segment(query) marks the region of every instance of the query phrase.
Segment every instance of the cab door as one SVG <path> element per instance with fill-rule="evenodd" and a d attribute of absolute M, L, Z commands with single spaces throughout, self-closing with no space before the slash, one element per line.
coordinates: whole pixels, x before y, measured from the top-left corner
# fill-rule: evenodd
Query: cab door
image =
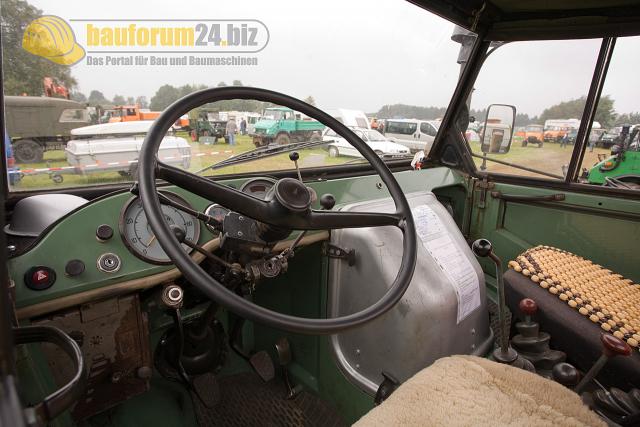
<path fill-rule="evenodd" d="M 627 60 L 629 53 L 640 50 L 640 36 L 614 39 L 513 42 L 500 47 L 485 62 L 475 83 L 475 91 L 471 103 L 472 110 L 486 109 L 486 103 L 503 102 L 517 107 L 516 126 L 541 124 L 548 119 L 562 119 L 571 114 L 582 118 L 575 145 L 550 142 L 541 147 L 524 146 L 516 136 L 507 155 L 483 155 L 476 143 L 466 142 L 477 169 L 472 184 L 473 200 L 468 219 L 469 240 L 484 237 L 492 241 L 494 249 L 504 264 L 526 250 L 537 245 L 548 245 L 569 251 L 599 264 L 636 282 L 640 281 L 640 174 L 630 178 L 621 176 L 606 185 L 589 184 L 588 177 L 599 158 L 611 156 L 611 149 L 589 143 L 589 136 L 595 121 L 607 129 L 617 127 L 620 122 L 638 120 L 636 111 L 640 111 L 640 89 L 619 84 L 633 74 L 633 65 Z M 539 81 L 529 79 L 520 81 L 520 91 L 509 93 L 498 83 L 507 79 L 518 81 L 519 66 L 526 58 L 539 57 L 552 63 L 567 55 L 574 59 L 550 74 L 540 69 Z M 633 157 L 635 142 L 628 139 L 620 146 L 626 163 Z M 495 276 L 494 266 L 484 262 L 483 267 L 488 275 Z"/>

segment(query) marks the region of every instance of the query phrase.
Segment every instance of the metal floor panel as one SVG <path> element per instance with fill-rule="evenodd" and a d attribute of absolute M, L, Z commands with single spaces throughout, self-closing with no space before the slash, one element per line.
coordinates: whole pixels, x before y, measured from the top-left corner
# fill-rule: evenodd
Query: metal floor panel
<path fill-rule="evenodd" d="M 265 384 L 255 373 L 244 373 L 221 378 L 217 381 L 222 400 L 212 408 L 207 408 L 195 395 L 193 400 L 196 410 L 197 418 L 200 426 L 264 427 L 279 426 L 295 427 L 328 426 L 346 426 L 335 409 L 319 398 L 304 391 L 300 393 L 292 400 L 285 400 L 286 390 L 284 383 L 277 378 Z M 201 394 L 208 391 L 200 389 Z"/>

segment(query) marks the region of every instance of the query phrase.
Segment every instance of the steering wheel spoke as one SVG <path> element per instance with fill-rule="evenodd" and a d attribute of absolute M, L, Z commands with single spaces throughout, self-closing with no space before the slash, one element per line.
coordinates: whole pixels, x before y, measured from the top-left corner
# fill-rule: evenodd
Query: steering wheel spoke
<path fill-rule="evenodd" d="M 158 161 L 156 168 L 156 174 L 157 178 L 163 179 L 179 187 L 212 201 L 220 204 L 233 211 L 241 213 L 250 217 L 264 217 L 268 215 L 268 203 L 226 185 L 221 184 L 209 179 L 188 172 L 173 166 Z"/>
<path fill-rule="evenodd" d="M 401 214 L 395 213 L 361 212 L 349 212 L 313 210 L 309 216 L 308 223 L 309 229 L 328 229 L 351 228 L 377 227 L 382 226 L 399 226 L 404 218 Z"/>

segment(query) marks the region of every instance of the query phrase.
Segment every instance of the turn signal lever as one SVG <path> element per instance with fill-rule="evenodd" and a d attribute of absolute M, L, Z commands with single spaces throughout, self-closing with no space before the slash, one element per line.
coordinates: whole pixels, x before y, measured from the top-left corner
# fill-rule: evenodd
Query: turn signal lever
<path fill-rule="evenodd" d="M 506 319 L 506 307 L 503 276 L 502 269 L 502 263 L 500 259 L 492 250 L 492 245 L 490 241 L 486 239 L 478 239 L 472 243 L 472 249 L 475 255 L 481 258 L 488 258 L 495 264 L 498 295 L 500 334 L 500 347 L 495 349 L 493 353 L 493 357 L 497 362 L 516 366 L 529 371 L 535 372 L 533 364 L 527 360 L 519 356 L 517 351 L 512 348 L 509 344 L 509 326 Z"/>
<path fill-rule="evenodd" d="M 618 355 L 625 356 L 629 356 L 631 353 L 631 347 L 624 341 L 610 334 L 601 334 L 601 340 L 603 347 L 603 351 L 600 357 L 586 374 L 574 390 L 577 394 L 581 394 L 585 388 L 597 375 L 605 365 L 609 359 Z"/>

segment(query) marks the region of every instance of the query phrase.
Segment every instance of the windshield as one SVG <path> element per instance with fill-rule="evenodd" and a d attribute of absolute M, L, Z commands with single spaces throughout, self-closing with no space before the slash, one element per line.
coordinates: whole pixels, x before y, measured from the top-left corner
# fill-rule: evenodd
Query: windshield
<path fill-rule="evenodd" d="M 366 131 L 366 136 L 369 142 L 370 141 L 386 141 L 386 138 L 381 134 L 377 131 L 370 130 L 372 131 Z"/>
<path fill-rule="evenodd" d="M 253 0 L 214 4 L 204 0 L 188 0 L 179 4 L 167 0 L 154 2 L 153 7 L 141 2 L 127 2 L 125 7 L 107 7 L 99 1 L 2 0 L 3 81 L 6 125 L 16 165 L 10 172 L 11 192 L 132 182 L 136 177 L 138 153 L 148 126 L 168 106 L 185 95 L 204 88 L 227 86 L 253 86 L 281 92 L 315 105 L 349 127 L 368 128 L 367 140 L 382 141 L 395 134 L 394 141 L 408 148 L 392 151 L 396 159 L 427 148 L 425 140 L 412 136 L 424 121 L 442 118 L 460 74 L 460 41 L 455 37 L 453 24 L 406 1 L 382 0 L 373 9 L 368 1 L 305 3 L 292 0 L 281 1 L 275 9 L 272 3 Z M 222 174 L 263 173 L 294 168 L 286 152 L 242 157 L 243 153 L 275 145 L 298 147 L 300 168 L 324 168 L 364 161 L 352 151 L 323 142 L 326 126 L 300 113 L 255 100 L 229 100 L 200 106 L 178 120 L 162 142 L 158 156 L 161 161 L 207 176 Z M 28 107 L 13 101 L 13 97 L 32 100 Z M 228 162 L 240 156 L 244 162 Z"/>

